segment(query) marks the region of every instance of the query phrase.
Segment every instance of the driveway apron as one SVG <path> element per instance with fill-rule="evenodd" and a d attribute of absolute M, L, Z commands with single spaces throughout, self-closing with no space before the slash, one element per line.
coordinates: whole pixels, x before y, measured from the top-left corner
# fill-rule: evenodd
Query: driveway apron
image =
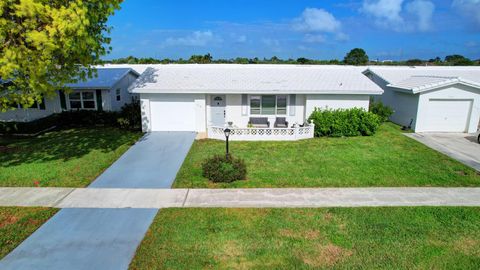
<path fill-rule="evenodd" d="M 480 144 L 478 143 L 476 134 L 456 133 L 415 133 L 413 134 L 409 133 L 405 135 L 418 141 L 433 149 L 446 155 L 480 172 Z"/>
<path fill-rule="evenodd" d="M 54 269 L 127 269 L 136 249 L 140 243 L 158 211 L 154 209 L 81 209 L 62 209 L 0 262 L 0 269 Z M 188 152 L 195 137 L 195 132 L 153 132 L 146 135 L 91 184 L 88 188 L 170 188 L 176 174 Z"/>

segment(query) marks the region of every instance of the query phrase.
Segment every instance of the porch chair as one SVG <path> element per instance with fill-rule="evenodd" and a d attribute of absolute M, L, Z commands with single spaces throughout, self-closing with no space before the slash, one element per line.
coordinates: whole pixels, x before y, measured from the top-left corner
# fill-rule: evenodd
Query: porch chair
<path fill-rule="evenodd" d="M 274 125 L 275 128 L 288 128 L 288 122 L 285 117 L 276 117 L 276 119 Z"/>
<path fill-rule="evenodd" d="M 250 117 L 249 122 L 248 124 L 254 127 L 259 128 L 268 128 L 270 127 L 270 123 L 266 117 Z"/>

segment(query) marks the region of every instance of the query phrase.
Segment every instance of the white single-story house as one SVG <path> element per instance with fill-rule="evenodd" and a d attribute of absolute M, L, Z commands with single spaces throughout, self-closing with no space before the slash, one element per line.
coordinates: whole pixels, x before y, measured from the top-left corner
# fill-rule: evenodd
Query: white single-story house
<path fill-rule="evenodd" d="M 410 127 L 417 132 L 467 132 L 472 133 L 477 131 L 480 117 L 480 67 L 370 67 L 363 73 L 367 76 L 384 90 L 384 94 L 378 97 L 384 104 L 393 108 L 394 113 L 390 119 L 395 123 Z"/>
<path fill-rule="evenodd" d="M 8 111 L 0 114 L 0 121 L 8 121 L 27 122 L 48 116 L 54 113 L 58 113 L 69 110 L 90 110 L 119 111 L 124 104 L 132 102 L 133 95 L 128 91 L 129 86 L 141 75 L 134 70 L 128 67 L 120 68 L 103 68 L 99 67 L 97 70 L 97 76 L 77 83 L 66 85 L 73 90 L 68 93 L 59 90 L 53 97 L 45 97 L 44 102 L 37 104 L 30 108 L 24 109 L 19 106 L 18 109 Z"/>
<path fill-rule="evenodd" d="M 370 96 L 381 95 L 383 90 L 361 73 L 364 69 L 350 66 L 270 65 L 204 64 L 205 65 L 185 64 L 179 65 L 172 64 L 168 65 L 149 65 L 131 88 L 131 92 L 140 95 L 143 127 L 143 131 L 195 131 L 202 137 L 224 139 L 223 129 L 228 126 L 236 136 L 231 138 L 256 140 L 267 139 L 296 139 L 313 136 L 313 127 L 306 122 L 308 118 L 315 108 L 362 108 L 368 111 Z"/>

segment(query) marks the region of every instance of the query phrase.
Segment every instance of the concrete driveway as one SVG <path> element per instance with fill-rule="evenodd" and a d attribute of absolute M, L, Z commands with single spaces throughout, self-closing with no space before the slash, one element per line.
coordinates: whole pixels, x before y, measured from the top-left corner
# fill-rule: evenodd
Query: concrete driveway
<path fill-rule="evenodd" d="M 412 134 L 404 134 L 428 146 L 433 149 L 451 157 L 466 165 L 480 172 L 480 144 L 478 144 L 476 134 L 456 133 L 416 133 Z"/>
<path fill-rule="evenodd" d="M 170 188 L 175 178 L 176 174 L 181 166 L 196 136 L 195 132 L 153 132 L 147 134 L 134 145 L 93 182 L 89 187 L 94 188 Z"/>
<path fill-rule="evenodd" d="M 143 238 L 159 209 L 97 209 L 89 208 L 71 209 L 67 208 L 61 210 L 9 254 L 0 261 L 0 269 L 25 270 L 88 270 L 92 269 L 119 270 L 127 269 L 137 247 Z M 138 142 L 134 145 L 87 188 L 130 188 L 135 189 L 170 188 L 175 178 L 176 174 L 188 152 L 195 138 L 195 132 L 156 132 L 147 134 Z"/>

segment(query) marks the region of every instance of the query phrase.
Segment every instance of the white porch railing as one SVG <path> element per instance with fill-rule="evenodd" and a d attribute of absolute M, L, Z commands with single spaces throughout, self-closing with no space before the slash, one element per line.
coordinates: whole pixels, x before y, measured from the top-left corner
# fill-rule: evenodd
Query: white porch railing
<path fill-rule="evenodd" d="M 313 138 L 314 136 L 314 123 L 304 127 L 286 128 L 244 128 L 228 127 L 231 131 L 229 139 L 233 141 L 293 141 L 297 140 Z M 226 127 L 210 126 L 208 129 L 208 138 L 212 139 L 225 140 L 224 131 Z"/>

